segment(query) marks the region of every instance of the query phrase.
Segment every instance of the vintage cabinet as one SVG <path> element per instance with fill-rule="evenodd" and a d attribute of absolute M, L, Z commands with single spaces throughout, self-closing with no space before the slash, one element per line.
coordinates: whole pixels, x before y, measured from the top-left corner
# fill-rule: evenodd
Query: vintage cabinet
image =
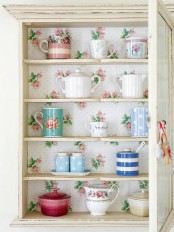
<path fill-rule="evenodd" d="M 158 121 L 167 120 L 167 135 L 173 150 L 173 69 L 172 65 L 173 59 L 173 20 L 170 14 L 173 6 L 166 8 L 160 1 L 155 0 L 146 5 L 96 6 L 74 6 L 67 7 L 36 5 L 9 5 L 3 6 L 19 21 L 20 73 L 20 119 L 21 124 L 19 130 L 19 215 L 12 223 L 13 226 L 125 226 L 130 227 L 142 226 L 149 227 L 149 232 L 168 232 L 172 224 L 173 212 L 173 175 L 172 162 L 167 166 L 164 159 L 157 159 L 156 148 L 159 134 Z M 138 72 L 148 74 L 148 86 L 149 94 L 148 99 L 137 99 L 105 98 L 100 95 L 104 89 L 100 89 L 94 97 L 87 99 L 77 99 L 53 98 L 47 95 L 50 89 L 55 90 L 54 77 L 56 70 L 66 71 L 70 69 L 74 72 L 74 67 L 79 67 L 93 73 L 98 67 L 105 69 L 111 84 L 113 77 L 126 70 L 134 70 Z M 120 199 L 116 201 L 116 205 L 130 193 L 130 188 L 136 189 L 139 180 L 149 180 L 149 218 L 138 217 L 126 212 L 121 212 L 120 208 L 113 209 L 104 216 L 94 217 L 87 212 L 84 204 L 84 200 L 74 188 L 70 182 L 81 184 L 85 181 L 120 181 Z M 112 136 L 105 138 L 91 138 L 82 126 L 78 129 L 84 121 L 77 117 L 89 119 L 85 116 L 101 108 L 106 110 L 110 118 L 117 111 L 116 124 L 120 120 L 119 116 L 127 109 L 138 104 L 147 104 L 149 111 L 149 138 L 132 138 L 122 128 L 117 134 L 111 131 Z M 101 150 L 112 155 L 106 157 L 108 168 L 92 172 L 89 176 L 81 177 L 54 176 L 50 174 L 50 170 L 53 166 L 53 158 L 57 151 L 66 150 L 71 151 L 76 141 L 89 144 L 89 149 L 86 156 L 91 152 Z M 74 199 L 74 210 L 65 216 L 57 218 L 44 217 L 40 212 L 28 212 L 28 206 L 33 196 L 37 197 L 44 192 L 43 181 L 49 185 L 50 181 L 60 181 L 61 188 L 66 190 L 73 194 Z M 46 138 L 28 128 L 28 118 L 34 112 L 43 108 L 47 104 L 52 104 L 70 110 L 75 120 L 72 127 L 64 130 L 66 136 L 59 138 Z M 37 35 L 42 31 L 43 38 L 54 32 L 52 28 L 70 28 L 76 41 L 72 45 L 72 59 L 46 60 L 37 47 Z M 89 30 L 98 26 L 105 27 L 108 32 L 108 38 L 115 42 L 120 53 L 119 59 L 94 59 L 88 58 L 74 59 L 76 49 L 86 49 L 90 39 Z M 141 164 L 139 177 L 120 177 L 115 174 L 115 153 L 125 146 L 131 146 L 134 150 L 138 143 L 146 141 L 146 147 L 140 159 Z M 117 34 L 124 28 L 134 28 L 139 34 L 148 36 L 148 59 L 126 59 L 122 42 Z M 45 165 L 40 173 L 33 173 L 27 168 L 28 159 L 39 160 L 38 152 L 43 153 L 42 162 Z M 45 80 L 39 93 L 28 81 L 28 76 L 33 75 L 39 76 L 39 72 L 50 77 Z M 81 112 L 76 107 L 82 102 L 89 105 L 89 110 Z M 34 32 L 32 41 L 28 41 L 28 32 Z M 110 148 L 108 144 L 120 145 L 119 149 L 115 147 Z M 35 157 L 31 157 L 31 153 L 37 153 Z M 116 35 L 116 43 L 114 39 L 114 31 Z M 54 144 L 55 148 L 48 149 Z"/>

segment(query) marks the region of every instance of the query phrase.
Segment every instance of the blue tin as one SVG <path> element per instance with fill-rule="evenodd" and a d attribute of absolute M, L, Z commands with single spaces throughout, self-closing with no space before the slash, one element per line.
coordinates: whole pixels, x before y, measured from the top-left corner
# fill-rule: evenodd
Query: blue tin
<path fill-rule="evenodd" d="M 116 174 L 122 176 L 134 176 L 139 175 L 139 153 L 131 152 L 131 150 L 129 149 L 125 149 L 125 150 L 116 154 L 117 161 L 116 162 L 116 167 L 117 169 Z"/>
<path fill-rule="evenodd" d="M 131 136 L 136 137 L 147 137 L 148 135 L 148 124 L 147 120 L 148 116 L 148 109 L 146 108 L 135 108 L 131 110 Z"/>
<path fill-rule="evenodd" d="M 58 153 L 58 155 L 56 157 L 56 172 L 69 172 L 70 170 L 70 161 L 69 163 L 70 159 L 68 155 L 66 154 L 68 153 Z"/>
<path fill-rule="evenodd" d="M 71 157 L 70 158 L 70 172 L 84 172 L 85 170 L 85 159 L 82 155 L 82 153 L 73 153 Z"/>

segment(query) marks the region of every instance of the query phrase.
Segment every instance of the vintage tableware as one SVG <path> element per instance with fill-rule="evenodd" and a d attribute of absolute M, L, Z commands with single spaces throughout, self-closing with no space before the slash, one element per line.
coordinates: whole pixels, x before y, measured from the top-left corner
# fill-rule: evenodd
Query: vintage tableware
<path fill-rule="evenodd" d="M 147 76 L 145 75 L 137 75 L 132 74 L 128 75 L 124 75 L 120 76 L 114 78 L 114 82 L 116 86 L 122 95 L 123 98 L 143 98 L 143 96 L 144 82 Z M 122 83 L 122 87 L 118 85 L 117 80 L 119 79 Z"/>
<path fill-rule="evenodd" d="M 130 148 L 127 148 L 122 151 L 117 153 L 116 156 L 116 174 L 122 176 L 134 176 L 139 175 L 139 153 L 133 152 L 132 153 Z"/>
<path fill-rule="evenodd" d="M 147 58 L 147 52 L 148 48 L 147 39 L 146 37 L 128 37 L 130 38 L 126 38 L 127 55 L 127 58 L 142 59 Z"/>
<path fill-rule="evenodd" d="M 70 158 L 68 154 L 66 153 L 58 153 L 58 155 L 56 157 L 56 172 L 69 172 L 70 170 Z"/>
<path fill-rule="evenodd" d="M 139 191 L 132 194 L 128 196 L 128 201 L 130 209 L 130 212 L 134 215 L 138 216 L 147 217 L 149 216 L 149 195 L 147 190 L 145 189 L 140 189 Z"/>
<path fill-rule="evenodd" d="M 89 131 L 90 131 L 91 135 L 91 137 L 107 137 L 108 135 L 107 128 L 108 130 L 108 123 L 106 122 L 89 122 L 91 123 L 86 122 L 85 124 L 85 128 Z"/>
<path fill-rule="evenodd" d="M 100 76 L 96 75 L 93 75 L 91 78 L 88 74 L 81 72 L 81 69 L 77 68 L 74 73 L 73 73 L 66 77 L 58 77 L 56 78 L 56 82 L 58 86 L 62 91 L 66 98 L 89 98 L 91 95 L 91 93 L 95 93 L 94 92 L 99 84 L 100 84 L 101 80 Z M 98 79 L 98 83 L 93 87 L 92 88 L 91 79 L 93 79 L 97 77 Z M 61 80 L 64 82 L 65 86 L 66 87 L 61 87 L 63 86 L 59 84 L 60 79 Z"/>
<path fill-rule="evenodd" d="M 136 137 L 147 137 L 148 135 L 148 111 L 147 107 L 140 107 L 138 108 L 133 108 L 131 111 L 131 136 Z"/>
<path fill-rule="evenodd" d="M 39 203 L 41 207 L 41 211 L 44 215 L 51 216 L 59 216 L 66 215 L 68 212 L 69 207 L 71 200 L 71 196 L 66 194 L 66 193 L 56 191 L 59 189 L 53 189 L 53 192 L 44 194 L 45 195 L 39 196 Z"/>
<path fill-rule="evenodd" d="M 42 52 L 48 54 L 48 59 L 70 59 L 71 57 L 71 44 L 60 43 L 56 43 L 50 42 L 46 40 L 42 40 L 39 44 L 39 46 Z M 43 47 L 44 43 L 48 49 L 46 51 Z M 56 38 L 56 36 L 53 37 Z"/>
<path fill-rule="evenodd" d="M 114 53 L 116 49 L 114 44 L 109 44 L 106 40 L 102 40 L 103 39 L 99 40 L 92 40 L 90 41 L 90 45 L 91 57 L 95 59 L 99 59 L 110 58 Z M 110 53 L 108 56 L 108 52 Z"/>
<path fill-rule="evenodd" d="M 113 204 L 117 197 L 119 193 L 119 190 L 116 185 L 112 185 L 111 188 L 108 188 L 107 186 L 99 184 L 94 184 L 96 185 L 89 185 L 84 187 L 86 192 L 86 203 L 87 207 L 91 214 L 92 215 L 96 216 L 101 215 L 105 215 L 110 206 Z M 115 195 L 111 201 L 110 197 L 111 193 Z"/>
<path fill-rule="evenodd" d="M 36 112 L 34 116 L 34 117 L 36 121 L 41 127 L 43 131 L 43 136 L 46 137 L 59 137 L 63 136 L 63 109 L 57 108 L 43 108 L 42 112 Z M 42 124 L 38 119 L 39 114 L 42 118 Z"/>
<path fill-rule="evenodd" d="M 72 153 L 72 155 L 70 157 L 70 172 L 82 172 L 82 174 L 85 170 L 85 159 L 82 153 Z"/>

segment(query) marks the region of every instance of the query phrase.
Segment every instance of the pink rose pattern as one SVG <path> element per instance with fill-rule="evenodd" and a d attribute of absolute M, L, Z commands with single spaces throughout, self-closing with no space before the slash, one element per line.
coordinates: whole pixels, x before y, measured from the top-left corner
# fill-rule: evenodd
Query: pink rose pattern
<path fill-rule="evenodd" d="M 94 30 L 91 30 L 91 39 L 94 40 L 104 39 L 105 31 L 104 33 L 105 28 L 104 28 L 100 26 L 98 27 Z"/>
<path fill-rule="evenodd" d="M 28 167 L 32 173 L 39 173 L 40 172 L 40 168 L 42 161 L 40 158 L 36 159 L 32 159 L 34 158 L 32 156 L 28 161 Z"/>
<path fill-rule="evenodd" d="M 69 75 L 71 72 L 69 70 L 65 72 L 64 72 L 61 70 L 57 70 L 56 74 L 54 75 L 57 77 L 64 77 L 69 76 Z"/>
<path fill-rule="evenodd" d="M 120 94 L 115 91 L 115 92 L 110 93 L 109 91 L 105 91 L 102 96 L 104 98 L 109 99 L 113 99 L 121 97 L 120 96 Z"/>
<path fill-rule="evenodd" d="M 39 125 L 36 121 L 33 115 L 31 115 L 28 119 L 28 125 L 32 127 L 30 128 L 34 129 L 32 130 L 36 132 L 40 130 L 40 126 Z M 37 120 L 41 122 L 42 121 L 42 117 L 40 115 L 39 117 L 38 115 Z"/>
<path fill-rule="evenodd" d="M 96 156 L 96 157 L 91 159 L 92 168 L 96 169 L 96 170 L 100 168 L 100 167 L 104 167 L 106 161 L 105 160 L 105 156 L 100 153 Z"/>
<path fill-rule="evenodd" d="M 59 123 L 57 119 L 53 117 L 51 117 L 51 118 L 46 121 L 45 120 L 45 125 L 46 129 L 55 129 L 59 128 L 60 123 Z"/>
<path fill-rule="evenodd" d="M 76 188 L 78 192 L 79 192 L 81 196 L 85 194 L 85 190 L 84 186 L 87 186 L 88 182 L 86 181 L 76 181 L 74 187 L 75 190 Z"/>
<path fill-rule="evenodd" d="M 99 68 L 96 72 L 92 73 L 91 72 L 91 76 L 92 76 L 96 75 L 100 77 L 101 81 L 104 81 L 106 76 L 106 71 L 102 70 L 104 69 Z M 99 78 L 98 77 L 94 77 L 93 81 L 92 79 L 92 83 L 98 84 L 97 83 L 99 82 Z"/>
<path fill-rule="evenodd" d="M 86 151 L 87 147 L 86 146 L 83 142 L 79 141 L 78 141 L 74 143 L 74 147 L 75 145 L 79 151 L 82 152 Z"/>
<path fill-rule="evenodd" d="M 88 105 L 84 102 L 81 102 L 77 103 L 77 104 L 80 110 L 84 110 L 87 106 Z"/>
<path fill-rule="evenodd" d="M 39 31 L 33 31 L 33 29 L 30 29 L 28 33 L 28 40 L 31 40 L 33 45 L 38 46 L 39 46 L 39 37 L 42 33 Z"/>
<path fill-rule="evenodd" d="M 37 89 L 40 87 L 40 80 L 41 80 L 43 76 L 41 72 L 36 74 L 35 75 L 32 71 L 29 77 L 28 82 L 31 83 L 34 88 Z"/>
<path fill-rule="evenodd" d="M 131 128 L 131 120 L 130 116 L 129 116 L 126 114 L 124 114 L 122 118 L 121 124 L 122 124 L 127 128 L 125 129 L 130 130 Z"/>
<path fill-rule="evenodd" d="M 77 52 L 75 54 L 74 59 L 82 59 L 89 58 L 89 54 L 88 51 L 80 52 L 82 51 L 77 50 Z"/>
<path fill-rule="evenodd" d="M 97 111 L 99 112 L 95 115 L 91 115 L 91 118 L 92 122 L 105 122 L 106 118 L 105 119 L 105 114 L 100 111 Z"/>
<path fill-rule="evenodd" d="M 57 92 L 54 90 L 48 95 L 46 95 L 46 98 L 49 99 L 58 99 L 59 97 L 59 92 Z"/>

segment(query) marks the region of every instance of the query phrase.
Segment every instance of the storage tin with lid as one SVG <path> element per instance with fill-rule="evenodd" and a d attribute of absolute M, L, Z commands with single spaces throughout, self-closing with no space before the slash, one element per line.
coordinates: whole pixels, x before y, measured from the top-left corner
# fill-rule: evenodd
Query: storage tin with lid
<path fill-rule="evenodd" d="M 62 153 L 58 153 L 58 155 L 56 157 L 56 172 L 69 172 L 70 170 L 70 165 L 69 161 L 70 159 L 67 153 L 66 153 L 60 152 Z"/>
<path fill-rule="evenodd" d="M 85 170 L 85 159 L 82 153 L 72 153 L 72 156 L 70 158 L 70 172 L 84 172 Z"/>

